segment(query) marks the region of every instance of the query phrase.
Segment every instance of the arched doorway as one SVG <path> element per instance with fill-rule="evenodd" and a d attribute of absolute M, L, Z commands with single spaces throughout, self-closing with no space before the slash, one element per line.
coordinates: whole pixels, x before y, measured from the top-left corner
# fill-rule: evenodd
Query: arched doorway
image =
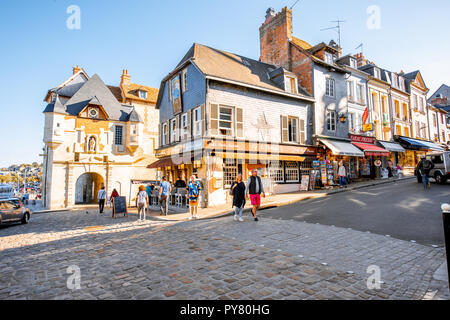
<path fill-rule="evenodd" d="M 75 204 L 86 204 L 95 203 L 99 200 L 97 198 L 98 192 L 104 183 L 104 179 L 100 174 L 94 173 L 85 173 L 79 177 L 76 183 L 75 194 Z"/>

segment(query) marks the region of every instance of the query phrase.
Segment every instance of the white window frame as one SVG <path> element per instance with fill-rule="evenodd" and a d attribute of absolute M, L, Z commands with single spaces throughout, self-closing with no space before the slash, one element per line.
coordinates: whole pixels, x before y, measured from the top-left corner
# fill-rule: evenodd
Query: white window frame
<path fill-rule="evenodd" d="M 115 127 L 114 134 L 115 132 L 114 139 L 114 144 L 119 146 L 123 146 L 124 144 L 124 136 L 123 132 L 124 128 L 122 125 L 116 125 Z M 120 135 L 119 132 L 119 130 L 120 131 Z M 120 127 L 120 130 L 119 129 Z"/>
<path fill-rule="evenodd" d="M 353 132 L 354 131 L 356 131 L 355 122 L 355 115 L 357 114 L 353 113 L 348 113 L 349 130 Z"/>
<path fill-rule="evenodd" d="M 291 143 L 299 143 L 300 139 L 299 134 L 299 128 L 300 122 L 298 117 L 288 117 L 288 142 Z M 293 124 L 294 122 L 295 126 L 291 124 Z"/>
<path fill-rule="evenodd" d="M 193 109 L 192 118 L 193 116 L 193 136 L 196 137 L 201 135 L 202 133 L 202 120 L 201 107 L 196 107 L 198 108 Z"/>
<path fill-rule="evenodd" d="M 233 137 L 234 135 L 235 112 L 233 107 L 231 107 L 223 105 L 219 105 L 219 109 L 218 130 L 220 135 L 222 136 L 226 136 Z M 226 114 L 222 113 L 222 109 L 226 109 L 231 111 L 231 118 L 230 120 L 226 119 L 222 119 L 222 115 L 226 116 Z M 230 128 L 221 125 L 224 123 L 230 123 Z M 221 131 L 223 130 L 229 133 L 225 134 Z"/>
<path fill-rule="evenodd" d="M 170 143 L 172 144 L 176 142 L 177 140 L 177 119 L 175 118 L 170 120 Z"/>
<path fill-rule="evenodd" d="M 355 68 L 353 69 L 357 69 L 357 63 L 356 59 L 350 58 L 350 67 Z"/>
<path fill-rule="evenodd" d="M 139 90 L 139 95 L 140 99 L 142 99 L 146 100 L 148 95 L 147 96 L 147 92 L 142 90 Z"/>
<path fill-rule="evenodd" d="M 285 177 L 286 183 L 298 183 L 300 180 L 300 176 L 298 163 L 296 162 L 287 161 L 286 163 L 285 161 Z"/>
<path fill-rule="evenodd" d="M 355 85 L 353 80 L 348 80 L 347 83 L 348 98 L 354 100 L 356 99 L 355 92 Z"/>
<path fill-rule="evenodd" d="M 378 79 L 381 79 L 381 70 L 378 68 L 374 68 L 374 77 Z"/>
<path fill-rule="evenodd" d="M 268 170 L 269 178 L 275 183 L 284 183 L 284 177 L 285 179 L 284 172 L 284 166 L 282 162 L 280 161 L 270 161 L 269 167 Z"/>
<path fill-rule="evenodd" d="M 325 62 L 331 65 L 335 64 L 334 63 L 334 58 L 332 54 L 328 52 L 325 52 L 324 56 L 325 60 Z"/>
<path fill-rule="evenodd" d="M 356 93 L 357 97 L 356 98 L 359 103 L 365 103 L 365 85 L 363 84 L 357 83 L 356 89 Z"/>
<path fill-rule="evenodd" d="M 285 76 L 285 84 L 286 92 L 292 93 L 294 94 L 298 94 L 298 82 L 296 77 L 290 76 Z M 294 83 L 294 87 L 292 87 L 292 79 Z"/>
<path fill-rule="evenodd" d="M 327 130 L 333 132 L 337 131 L 336 130 L 337 124 L 337 114 L 335 110 L 329 110 L 328 109 L 326 118 L 327 126 Z"/>
<path fill-rule="evenodd" d="M 181 115 L 181 123 L 180 125 L 182 134 L 182 138 L 185 139 L 187 138 L 188 134 L 188 115 L 189 114 L 185 113 Z"/>
<path fill-rule="evenodd" d="M 335 80 L 332 78 L 326 78 L 326 96 L 334 98 L 335 96 Z"/>

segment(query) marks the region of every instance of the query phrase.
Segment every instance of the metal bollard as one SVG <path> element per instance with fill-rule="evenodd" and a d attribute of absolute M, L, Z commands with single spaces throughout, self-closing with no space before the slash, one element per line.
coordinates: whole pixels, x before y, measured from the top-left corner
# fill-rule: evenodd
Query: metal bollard
<path fill-rule="evenodd" d="M 447 264 L 449 280 L 449 289 L 450 287 L 450 205 L 448 204 L 444 204 L 442 205 L 443 219 L 444 230 L 445 242 L 446 250 Z"/>

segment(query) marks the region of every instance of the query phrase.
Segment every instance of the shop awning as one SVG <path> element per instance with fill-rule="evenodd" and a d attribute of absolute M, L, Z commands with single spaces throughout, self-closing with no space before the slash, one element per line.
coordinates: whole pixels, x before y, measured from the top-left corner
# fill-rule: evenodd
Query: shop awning
<path fill-rule="evenodd" d="M 382 148 L 372 144 L 356 143 L 355 141 L 353 144 L 357 147 L 363 151 L 366 156 L 379 156 L 384 157 L 382 156 L 389 157 L 389 155 L 390 155 L 388 150 Z"/>
<path fill-rule="evenodd" d="M 192 164 L 193 160 L 201 160 L 202 158 L 202 154 L 200 151 L 200 153 L 184 155 L 181 156 L 177 155 L 173 155 L 173 156 L 161 159 L 153 163 L 146 168 L 150 169 L 155 169 L 168 167 L 184 165 L 188 164 Z"/>
<path fill-rule="evenodd" d="M 444 151 L 444 149 L 438 145 L 434 143 L 426 141 L 409 138 L 403 137 L 399 137 L 399 140 L 405 142 L 409 147 L 417 149 L 431 150 L 436 151 Z"/>
<path fill-rule="evenodd" d="M 400 144 L 391 142 L 379 141 L 377 142 L 381 144 L 382 148 L 383 147 L 387 150 L 391 152 L 396 152 L 405 153 L 406 151 Z"/>
<path fill-rule="evenodd" d="M 364 157 L 364 153 L 359 149 L 349 142 L 333 140 L 325 139 L 320 139 L 318 140 L 331 150 L 334 155 L 345 156 Z"/>

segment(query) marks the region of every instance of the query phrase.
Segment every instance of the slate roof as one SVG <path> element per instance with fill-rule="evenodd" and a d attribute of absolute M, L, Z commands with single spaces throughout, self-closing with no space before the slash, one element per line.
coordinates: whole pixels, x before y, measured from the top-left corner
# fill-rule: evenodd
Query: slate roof
<path fill-rule="evenodd" d="M 108 116 L 110 120 L 122 121 L 127 122 L 130 118 L 135 119 L 140 117 L 137 115 L 131 115 L 134 109 L 130 106 L 121 104 L 116 98 L 109 88 L 105 85 L 99 76 L 96 74 L 88 79 L 73 95 L 64 105 L 58 94 L 55 100 L 46 107 L 43 113 L 56 112 L 74 116 L 78 116 L 85 107 L 90 104 L 101 105 Z"/>
<path fill-rule="evenodd" d="M 191 60 L 205 76 L 209 76 L 253 86 L 280 92 L 285 94 L 285 91 L 269 78 L 269 74 L 278 68 L 278 66 L 268 64 L 236 54 L 220 50 L 199 44 L 195 43 L 193 45 L 177 66 L 175 71 L 188 61 Z M 308 93 L 299 87 L 299 97 L 303 97 L 312 98 Z M 164 83 L 174 74 L 172 73 L 162 81 L 160 93 L 164 87 Z"/>

